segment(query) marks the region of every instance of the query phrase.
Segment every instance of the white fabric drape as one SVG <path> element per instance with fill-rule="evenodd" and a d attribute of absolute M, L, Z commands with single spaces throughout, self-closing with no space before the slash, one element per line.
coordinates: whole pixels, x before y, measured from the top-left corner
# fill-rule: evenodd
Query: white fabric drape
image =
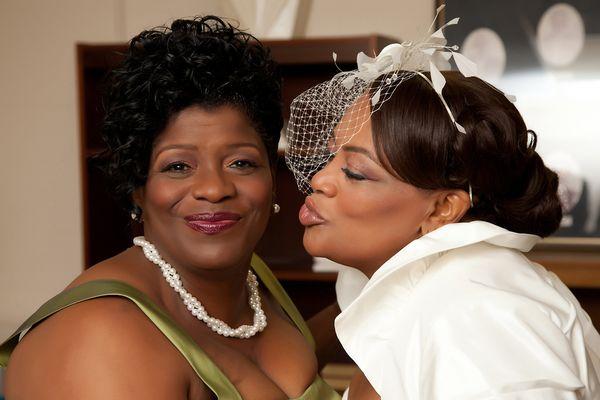
<path fill-rule="evenodd" d="M 342 344 L 383 400 L 488 400 L 585 400 L 600 399 L 600 337 L 588 317 L 567 287 L 552 273 L 529 261 L 522 253 L 531 249 L 540 237 L 515 233 L 486 222 L 476 221 L 447 225 L 409 244 L 381 266 L 369 281 L 362 273 L 350 268 L 340 273 L 336 287 L 342 312 L 335 321 L 336 332 Z"/>

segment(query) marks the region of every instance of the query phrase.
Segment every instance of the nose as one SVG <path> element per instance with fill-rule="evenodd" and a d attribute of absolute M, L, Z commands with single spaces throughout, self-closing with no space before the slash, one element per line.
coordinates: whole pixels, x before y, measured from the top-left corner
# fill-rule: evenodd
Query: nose
<path fill-rule="evenodd" d="M 334 161 L 332 160 L 323 168 L 316 173 L 311 179 L 311 187 L 314 192 L 323 194 L 328 197 L 332 197 L 337 193 L 337 189 L 334 176 L 334 173 L 336 169 Z"/>
<path fill-rule="evenodd" d="M 204 200 L 213 203 L 217 203 L 225 200 L 234 197 L 236 193 L 236 186 L 229 177 L 225 174 L 215 170 L 208 170 L 197 173 L 192 184 L 191 191 L 192 196 L 197 200 Z"/>

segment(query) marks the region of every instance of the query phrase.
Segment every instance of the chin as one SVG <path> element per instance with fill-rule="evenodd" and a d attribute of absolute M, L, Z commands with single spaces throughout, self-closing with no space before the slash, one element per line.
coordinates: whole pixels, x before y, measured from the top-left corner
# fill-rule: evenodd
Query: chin
<path fill-rule="evenodd" d="M 368 275 L 373 272 L 368 266 L 373 265 L 372 255 L 367 248 L 362 247 L 354 241 L 341 238 L 333 239 L 322 234 L 318 234 L 313 230 L 306 229 L 303 238 L 303 244 L 306 251 L 313 257 L 322 257 L 343 265 L 355 268 Z"/>
<path fill-rule="evenodd" d="M 228 268 L 241 262 L 251 254 L 253 249 L 251 242 L 244 240 L 244 237 L 236 236 L 226 238 L 224 237 L 219 238 L 215 237 L 201 237 L 201 241 L 197 238 L 193 237 L 185 241 L 179 241 L 180 251 L 187 256 L 189 264 L 205 269 L 215 270 Z"/>
<path fill-rule="evenodd" d="M 305 229 L 303 240 L 303 245 L 305 249 L 311 256 L 327 258 L 335 262 L 344 264 L 336 255 L 343 249 L 339 249 L 339 244 L 327 238 L 322 235 L 317 234 L 313 228 Z M 333 243 L 336 243 L 338 248 L 334 248 Z"/>
<path fill-rule="evenodd" d="M 324 242 L 323 240 L 319 238 L 313 228 L 305 228 L 303 239 L 303 245 L 305 249 L 311 256 L 316 257 L 327 257 L 323 253 Z"/>
<path fill-rule="evenodd" d="M 191 255 L 191 265 L 200 266 L 206 270 L 225 270 L 244 262 L 249 261 L 249 257 L 251 251 L 232 246 L 226 246 L 228 247 L 216 248 L 207 248 L 199 254 L 198 252 Z"/>

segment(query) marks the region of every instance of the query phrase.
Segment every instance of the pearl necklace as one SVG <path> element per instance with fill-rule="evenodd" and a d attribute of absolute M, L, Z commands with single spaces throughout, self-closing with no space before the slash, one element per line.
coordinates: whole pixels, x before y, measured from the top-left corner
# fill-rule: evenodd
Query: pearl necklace
<path fill-rule="evenodd" d="M 201 303 L 183 287 L 180 277 L 177 272 L 170 264 L 163 260 L 153 244 L 145 240 L 144 236 L 140 236 L 133 239 L 134 245 L 141 247 L 146 258 L 153 263 L 160 267 L 163 276 L 167 282 L 179 295 L 190 312 L 199 320 L 203 322 L 217 334 L 228 337 L 243 338 L 250 338 L 259 332 L 263 331 L 267 324 L 266 317 L 261 307 L 261 302 L 258 287 L 258 282 L 256 277 L 249 269 L 247 277 L 247 284 L 249 292 L 249 305 L 254 311 L 253 325 L 242 325 L 234 329 L 222 320 L 209 316 Z"/>

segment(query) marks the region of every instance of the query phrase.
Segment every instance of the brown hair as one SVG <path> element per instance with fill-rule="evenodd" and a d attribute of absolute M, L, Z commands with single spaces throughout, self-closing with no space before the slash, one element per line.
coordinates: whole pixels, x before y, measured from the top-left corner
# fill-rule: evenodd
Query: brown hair
<path fill-rule="evenodd" d="M 501 92 L 478 78 L 466 78 L 456 72 L 443 72 L 446 82 L 443 95 L 455 118 L 466 130 L 466 135 L 457 131 L 439 98 L 430 85 L 419 76 L 403 81 L 391 96 L 372 117 L 373 139 L 379 156 L 395 176 L 414 186 L 427 190 L 444 189 L 467 189 L 472 186 L 474 205 L 466 214 L 462 221 L 477 220 L 488 221 L 512 231 L 535 234 L 544 237 L 553 233 L 559 226 L 562 216 L 562 211 L 557 193 L 558 176 L 547 168 L 536 151 L 537 137 L 533 131 L 528 130 L 518 110 Z"/>

